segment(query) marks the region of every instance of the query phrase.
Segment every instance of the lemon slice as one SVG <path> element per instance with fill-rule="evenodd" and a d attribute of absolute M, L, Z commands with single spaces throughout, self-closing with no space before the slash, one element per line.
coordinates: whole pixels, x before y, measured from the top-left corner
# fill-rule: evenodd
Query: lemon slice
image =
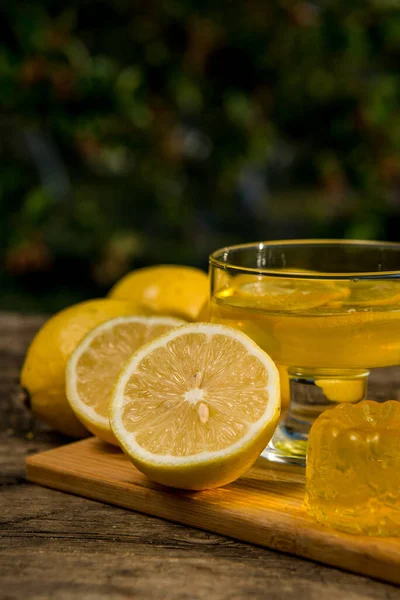
<path fill-rule="evenodd" d="M 278 422 L 280 409 L 279 373 L 271 358 L 248 337 L 240 331 L 220 325 L 200 323 L 180 327 L 158 338 L 135 353 L 122 371 L 113 390 L 110 406 L 110 421 L 112 429 L 122 448 L 140 470 L 159 483 L 173 487 L 198 490 L 220 486 L 231 482 L 248 470 L 270 440 Z"/>
<path fill-rule="evenodd" d="M 108 408 L 110 393 L 117 376 L 132 353 L 144 344 L 158 336 L 186 322 L 168 317 L 131 316 L 112 319 L 95 328 L 88 333 L 72 354 L 68 362 L 66 370 L 66 390 L 69 403 L 75 414 L 87 428 L 101 439 L 110 443 L 118 444 L 111 430 L 108 417 Z"/>
<path fill-rule="evenodd" d="M 353 282 L 350 286 L 350 293 L 348 297 L 342 300 L 342 304 L 347 308 L 351 306 L 358 307 L 370 307 L 379 306 L 398 305 L 400 301 L 400 280 L 386 281 L 375 281 L 377 282 L 371 281 L 358 281 L 357 283 Z"/>
<path fill-rule="evenodd" d="M 232 287 L 220 292 L 216 297 L 223 298 L 228 297 L 228 305 L 271 311 L 299 311 L 317 308 L 332 302 L 344 299 L 349 293 L 348 289 L 341 286 L 337 286 L 334 282 L 326 281 L 277 278 L 273 277 L 260 277 L 244 283 L 243 278 L 239 279 L 233 282 Z"/>

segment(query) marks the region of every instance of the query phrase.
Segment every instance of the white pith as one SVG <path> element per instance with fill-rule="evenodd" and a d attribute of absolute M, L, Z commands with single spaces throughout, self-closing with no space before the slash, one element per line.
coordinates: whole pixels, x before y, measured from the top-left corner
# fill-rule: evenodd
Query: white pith
<path fill-rule="evenodd" d="M 126 316 L 114 318 L 107 321 L 96 327 L 87 334 L 72 354 L 68 362 L 66 370 L 66 384 L 68 400 L 78 413 L 82 413 L 91 421 L 104 428 L 110 429 L 109 419 L 98 414 L 95 409 L 83 402 L 77 390 L 77 365 L 81 357 L 88 349 L 95 338 L 106 331 L 113 329 L 115 326 L 126 323 L 140 323 L 146 325 L 170 325 L 175 328 L 187 324 L 184 320 L 171 317 L 160 317 L 156 316 L 152 317 L 140 316 Z"/>
<path fill-rule="evenodd" d="M 271 358 L 263 351 L 247 336 L 241 332 L 232 328 L 221 325 L 200 323 L 187 325 L 174 329 L 151 342 L 136 352 L 119 376 L 113 392 L 110 409 L 110 421 L 114 433 L 124 447 L 132 452 L 139 460 L 157 466 L 178 466 L 182 467 L 218 459 L 228 455 L 233 455 L 248 444 L 261 433 L 269 422 L 275 419 L 279 411 L 280 404 L 279 385 L 279 373 Z M 148 451 L 137 443 L 133 434 L 124 427 L 121 416 L 124 406 L 124 390 L 130 378 L 136 371 L 143 358 L 157 348 L 166 346 L 171 340 L 192 333 L 201 333 L 209 337 L 216 335 L 223 335 L 239 341 L 246 349 L 249 355 L 256 356 L 268 371 L 268 381 L 265 387 L 269 399 L 264 413 L 260 419 L 250 425 L 247 433 L 235 443 L 216 451 L 207 451 L 187 456 L 165 455 L 159 455 Z M 203 391 L 195 387 L 186 393 L 185 400 L 195 404 L 201 403 L 202 395 L 198 393 Z"/>
<path fill-rule="evenodd" d="M 194 387 L 186 392 L 184 397 L 185 401 L 190 403 L 191 404 L 196 404 L 203 399 L 204 395 L 204 390 L 201 389 L 197 387 Z"/>

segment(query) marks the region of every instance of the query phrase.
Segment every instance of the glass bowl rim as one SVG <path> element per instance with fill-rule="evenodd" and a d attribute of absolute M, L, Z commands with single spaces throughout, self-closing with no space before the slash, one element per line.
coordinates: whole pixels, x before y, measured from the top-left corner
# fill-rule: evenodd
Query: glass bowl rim
<path fill-rule="evenodd" d="M 292 279 L 327 280 L 372 279 L 391 279 L 400 278 L 400 270 L 386 271 L 374 271 L 348 272 L 342 273 L 334 272 L 318 272 L 318 274 L 307 274 L 288 270 L 283 273 L 278 269 L 258 267 L 244 267 L 231 262 L 225 262 L 217 258 L 225 253 L 231 251 L 251 248 L 260 250 L 265 247 L 274 246 L 316 246 L 320 245 L 345 246 L 376 247 L 383 247 L 387 249 L 391 248 L 399 251 L 399 259 L 400 257 L 400 242 L 376 241 L 369 240 L 327 239 L 310 238 L 310 239 L 277 240 L 269 241 L 262 241 L 231 245 L 219 248 L 212 252 L 209 256 L 209 264 L 215 267 L 232 270 L 243 274 L 248 273 Z"/>

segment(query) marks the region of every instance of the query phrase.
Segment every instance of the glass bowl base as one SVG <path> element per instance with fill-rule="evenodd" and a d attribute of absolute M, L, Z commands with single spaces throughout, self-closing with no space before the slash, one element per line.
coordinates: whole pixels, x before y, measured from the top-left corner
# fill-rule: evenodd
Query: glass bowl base
<path fill-rule="evenodd" d="M 310 371 L 298 368 L 289 368 L 288 372 L 290 395 L 290 402 L 288 412 L 284 415 L 269 444 L 262 454 L 265 459 L 277 463 L 305 466 L 306 462 L 308 436 L 312 425 L 321 413 L 342 403 L 357 403 L 365 398 L 369 371 L 365 370 L 356 370 L 314 369 Z"/>
<path fill-rule="evenodd" d="M 272 439 L 263 452 L 261 456 L 269 461 L 278 463 L 305 467 L 306 463 L 307 439 L 309 435 L 296 433 L 289 430 L 282 422 L 278 427 Z"/>

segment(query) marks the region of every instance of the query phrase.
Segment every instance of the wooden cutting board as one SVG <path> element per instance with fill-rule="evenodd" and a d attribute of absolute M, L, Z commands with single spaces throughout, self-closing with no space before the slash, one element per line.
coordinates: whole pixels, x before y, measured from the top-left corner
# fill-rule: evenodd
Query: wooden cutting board
<path fill-rule="evenodd" d="M 187 492 L 170 489 L 151 482 L 133 467 L 129 460 L 120 451 L 93 438 L 90 438 L 28 457 L 26 465 L 28 480 L 56 489 L 174 521 L 320 562 L 394 583 L 400 584 L 400 538 L 372 538 L 348 535 L 320 526 L 309 517 L 302 506 L 304 495 L 304 471 L 291 467 L 276 467 L 261 459 L 249 473 L 234 483 L 222 488 L 200 492 Z"/>

